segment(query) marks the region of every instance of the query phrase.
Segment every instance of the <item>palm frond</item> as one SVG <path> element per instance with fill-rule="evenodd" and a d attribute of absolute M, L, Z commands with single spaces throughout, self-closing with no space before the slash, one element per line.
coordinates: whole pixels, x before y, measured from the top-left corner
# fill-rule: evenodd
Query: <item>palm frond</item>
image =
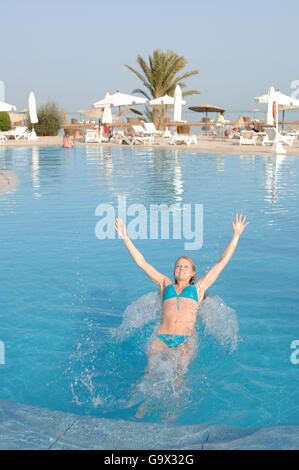
<path fill-rule="evenodd" d="M 136 61 L 141 70 L 139 71 L 126 64 L 124 65 L 138 77 L 141 81 L 147 92 L 141 89 L 134 90 L 134 92 L 139 93 L 149 99 L 150 99 L 149 94 L 152 98 L 156 98 L 166 95 L 173 96 L 176 85 L 179 84 L 184 91 L 182 96 L 187 96 L 193 94 L 199 94 L 200 92 L 196 90 L 185 90 L 186 84 L 182 81 L 199 73 L 198 70 L 189 71 L 184 73 L 181 72 L 188 63 L 188 59 L 175 53 L 173 50 L 169 49 L 165 52 L 161 51 L 161 49 L 155 49 L 152 54 L 148 56 L 148 62 L 139 55 L 137 57 Z M 151 116 L 151 119 L 156 118 L 158 114 L 156 110 L 151 111 L 147 109 L 148 116 Z"/>

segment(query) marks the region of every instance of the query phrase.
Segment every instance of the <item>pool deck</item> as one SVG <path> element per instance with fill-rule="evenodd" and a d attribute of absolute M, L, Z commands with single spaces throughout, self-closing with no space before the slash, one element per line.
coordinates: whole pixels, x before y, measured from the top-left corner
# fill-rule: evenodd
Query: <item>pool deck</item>
<path fill-rule="evenodd" d="M 183 144 L 169 145 L 170 139 L 155 137 L 155 143 L 151 148 L 156 148 L 176 150 L 181 150 L 191 152 L 218 154 L 267 155 L 275 155 L 271 149 L 271 145 L 263 147 L 261 143 L 255 145 L 239 145 L 238 139 L 217 139 L 215 140 L 211 137 L 206 137 L 201 135 L 196 137 L 198 138 L 198 144 L 192 144 L 188 146 Z M 8 140 L 0 147 L 33 147 L 37 146 L 42 147 L 62 145 L 62 139 L 61 135 L 56 137 L 40 137 L 36 140 Z M 84 143 L 80 137 L 76 141 L 76 146 L 95 147 L 104 147 L 119 146 L 119 145 L 112 143 Z M 283 145 L 286 151 L 286 156 L 299 156 L 299 139 L 297 139 L 292 146 Z M 145 146 L 142 144 L 136 144 L 134 148 L 143 147 Z M 126 145 L 120 145 L 126 147 Z"/>
<path fill-rule="evenodd" d="M 8 400 L 0 399 L 0 450 L 120 450 L 161 449 L 161 443 L 167 442 L 167 449 L 185 450 L 243 450 L 247 449 L 268 450 L 299 450 L 299 426 L 280 426 L 264 428 L 237 428 L 225 426 L 187 425 L 177 425 L 166 423 L 149 423 L 119 420 L 114 420 L 84 416 L 45 409 L 28 405 L 22 405 Z"/>

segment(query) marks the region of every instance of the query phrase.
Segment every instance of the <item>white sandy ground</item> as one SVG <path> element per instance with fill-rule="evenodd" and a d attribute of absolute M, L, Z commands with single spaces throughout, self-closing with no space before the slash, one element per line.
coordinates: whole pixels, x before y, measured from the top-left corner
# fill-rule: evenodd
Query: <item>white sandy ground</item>
<path fill-rule="evenodd" d="M 238 139 L 215 140 L 211 137 L 207 137 L 200 135 L 197 136 L 198 142 L 197 144 L 192 144 L 189 146 L 181 144 L 171 145 L 169 143 L 171 139 L 167 139 L 162 137 L 155 137 L 155 144 L 151 147 L 165 149 L 180 150 L 201 153 L 221 154 L 256 155 L 275 155 L 272 151 L 270 145 L 264 147 L 261 143 L 257 143 L 257 145 L 239 145 Z M 63 138 L 60 136 L 55 137 L 39 137 L 36 141 L 28 140 L 6 140 L 2 147 L 32 147 L 37 146 L 41 147 L 56 146 L 62 145 Z M 113 143 L 84 143 L 82 137 L 76 139 L 76 146 L 103 147 L 120 146 Z M 283 145 L 286 151 L 286 156 L 299 156 L 299 139 L 297 139 L 291 147 L 284 143 Z M 144 147 L 144 144 L 136 144 L 135 147 Z"/>

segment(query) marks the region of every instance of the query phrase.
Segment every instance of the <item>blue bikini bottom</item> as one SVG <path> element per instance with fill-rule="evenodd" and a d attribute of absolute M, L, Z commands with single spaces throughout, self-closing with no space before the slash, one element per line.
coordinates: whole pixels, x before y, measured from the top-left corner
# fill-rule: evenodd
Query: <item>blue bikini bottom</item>
<path fill-rule="evenodd" d="M 157 337 L 167 345 L 167 346 L 175 348 L 183 343 L 189 336 L 178 335 L 162 334 L 158 334 Z"/>

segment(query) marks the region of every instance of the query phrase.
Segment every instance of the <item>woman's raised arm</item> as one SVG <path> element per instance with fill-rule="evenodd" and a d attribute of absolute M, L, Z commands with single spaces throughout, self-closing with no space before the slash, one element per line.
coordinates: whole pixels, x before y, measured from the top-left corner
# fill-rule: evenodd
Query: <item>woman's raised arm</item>
<path fill-rule="evenodd" d="M 200 286 L 204 291 L 208 289 L 216 280 L 220 274 L 231 258 L 237 246 L 240 236 L 245 228 L 250 222 L 245 223 L 246 221 L 246 216 L 236 214 L 234 223 L 232 221 L 233 229 L 233 234 L 232 238 L 230 242 L 217 263 L 207 272 L 208 273 L 196 282 L 196 286 Z"/>
<path fill-rule="evenodd" d="M 153 282 L 157 284 L 162 288 L 165 286 L 165 282 L 171 281 L 167 276 L 163 275 L 147 262 L 143 256 L 130 239 L 127 234 L 126 228 L 121 219 L 116 217 L 115 222 L 115 229 L 118 234 L 123 240 L 131 256 L 135 262 L 149 277 Z"/>

